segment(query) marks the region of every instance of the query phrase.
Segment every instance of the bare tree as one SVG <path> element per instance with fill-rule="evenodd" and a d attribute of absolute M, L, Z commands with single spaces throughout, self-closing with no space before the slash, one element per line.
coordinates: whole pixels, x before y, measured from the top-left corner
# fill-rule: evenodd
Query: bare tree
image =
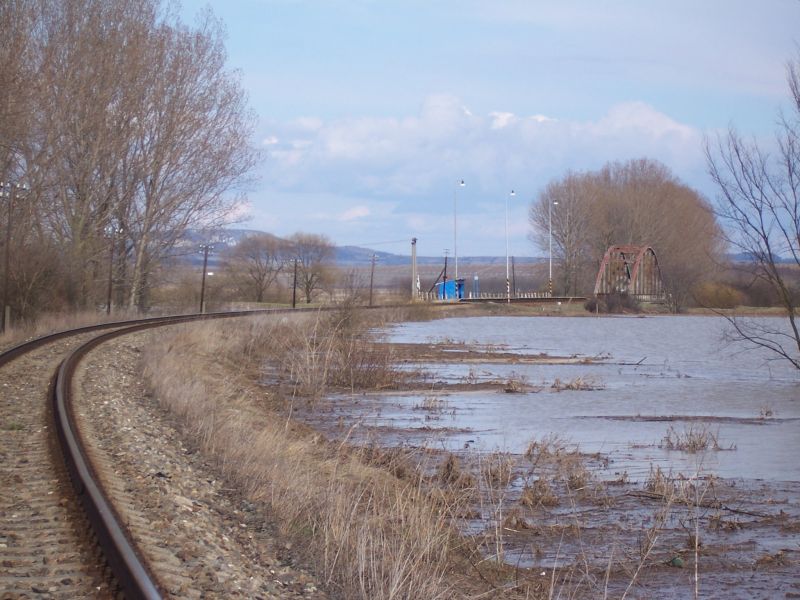
<path fill-rule="evenodd" d="M 256 302 L 263 302 L 267 291 L 275 282 L 284 269 L 287 256 L 287 245 L 284 241 L 269 234 L 257 233 L 246 237 L 239 241 L 228 253 L 227 260 L 232 277 L 236 285 L 241 288 Z"/>
<path fill-rule="evenodd" d="M 198 29 L 189 29 L 177 24 L 156 31 L 147 50 L 148 82 L 141 92 L 130 162 L 135 194 L 128 205 L 129 232 L 134 244 L 134 259 L 130 297 L 131 306 L 144 307 L 148 273 L 152 264 L 169 253 L 188 228 L 195 227 L 214 228 L 232 220 L 232 210 L 239 200 L 230 193 L 243 184 L 258 156 L 249 144 L 254 119 L 246 107 L 244 94 L 238 79 L 225 69 L 225 54 L 220 24 L 208 15 Z"/>
<path fill-rule="evenodd" d="M 800 370 L 800 332 L 797 321 L 797 308 L 800 292 L 787 278 L 781 261 L 788 260 L 795 268 L 800 267 L 800 55 L 786 66 L 791 102 L 790 111 L 781 115 L 776 133 L 776 151 L 770 153 L 753 140 L 745 140 L 732 127 L 727 134 L 706 142 L 707 167 L 719 191 L 717 213 L 726 226 L 726 238 L 730 246 L 745 254 L 751 262 L 753 276 L 766 283 L 775 291 L 788 319 L 788 327 L 777 327 L 764 320 L 729 317 L 734 329 L 734 338 L 767 349 Z"/>
<path fill-rule="evenodd" d="M 593 201 L 592 186 L 588 177 L 570 172 L 563 179 L 550 182 L 540 196 L 529 208 L 529 221 L 533 229 L 529 235 L 531 241 L 549 250 L 551 226 L 554 255 L 561 261 L 561 288 L 566 295 L 578 294 L 582 274 L 593 257 L 589 246 L 591 225 L 591 206 Z"/>
<path fill-rule="evenodd" d="M 40 0 L 39 24 L 28 33 L 37 39 L 37 75 L 31 82 L 35 97 L 35 121 L 27 148 L 30 176 L 37 180 L 36 194 L 42 197 L 40 219 L 46 232 L 61 249 L 69 304 L 81 307 L 95 301 L 106 287 L 99 277 L 110 246 L 104 232 L 110 224 L 122 231 L 114 272 L 130 277 L 127 301 L 138 308 L 146 307 L 151 274 L 189 228 L 211 228 L 233 220 L 231 215 L 240 198 L 236 195 L 258 157 L 249 144 L 253 121 L 237 76 L 225 69 L 225 54 L 220 24 L 207 13 L 197 27 L 188 28 L 163 8 L 163 0 Z"/>
<path fill-rule="evenodd" d="M 657 253 L 671 309 L 676 312 L 686 306 L 694 287 L 714 274 L 720 253 L 719 230 L 710 206 L 699 194 L 675 178 L 663 164 L 647 159 L 608 164 L 601 171 L 578 174 L 569 173 L 562 179 L 550 183 L 530 209 L 531 239 L 546 249 L 551 219 L 555 254 L 558 258 L 565 293 L 587 293 L 594 280 L 600 260 L 609 246 L 627 244 L 652 246 Z"/>
<path fill-rule="evenodd" d="M 18 178 L 23 174 L 22 151 L 30 123 L 32 87 L 29 83 L 34 71 L 32 64 L 33 46 L 30 34 L 34 20 L 34 5 L 30 0 L 6 0 L 0 4 L 0 30 L 4 33 L 0 46 L 0 182 Z"/>
<path fill-rule="evenodd" d="M 329 276 L 328 268 L 334 252 L 334 246 L 330 239 L 323 235 L 302 233 L 296 233 L 288 239 L 291 246 L 291 254 L 296 262 L 297 272 L 297 284 L 303 292 L 307 303 L 311 303 L 315 291 L 321 288 Z"/>
<path fill-rule="evenodd" d="M 97 299 L 97 274 L 107 252 L 104 231 L 119 210 L 119 197 L 127 187 L 121 166 L 130 146 L 136 117 L 133 109 L 141 91 L 142 72 L 149 68 L 144 62 L 148 38 L 158 25 L 159 0 L 42 0 L 38 26 L 34 30 L 38 45 L 38 74 L 31 83 L 35 90 L 35 122 L 28 148 L 33 188 L 41 195 L 40 218 L 49 234 L 61 249 L 68 301 L 71 306 L 85 306 Z"/>

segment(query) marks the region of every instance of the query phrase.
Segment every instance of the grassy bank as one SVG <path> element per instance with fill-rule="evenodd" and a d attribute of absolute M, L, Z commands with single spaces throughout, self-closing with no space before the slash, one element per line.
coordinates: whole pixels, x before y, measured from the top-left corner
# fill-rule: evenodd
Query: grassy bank
<path fill-rule="evenodd" d="M 528 586 L 508 584 L 507 567 L 483 563 L 476 544 L 458 535 L 451 525 L 453 515 L 463 507 L 467 492 L 444 494 L 425 483 L 425 454 L 350 448 L 346 443 L 333 444 L 290 418 L 293 403 L 311 402 L 331 386 L 370 390 L 395 384 L 398 377 L 385 350 L 378 351 L 370 344 L 368 328 L 391 315 L 372 310 L 367 323 L 350 310 L 331 313 L 256 318 L 229 323 L 210 323 L 182 327 L 168 339 L 161 338 L 144 352 L 145 374 L 158 401 L 181 418 L 189 434 L 251 501 L 262 503 L 296 547 L 307 548 L 306 557 L 331 591 L 341 597 L 372 599 L 411 598 L 530 597 L 547 597 L 546 583 Z M 260 385 L 266 377 L 274 383 L 269 387 Z"/>

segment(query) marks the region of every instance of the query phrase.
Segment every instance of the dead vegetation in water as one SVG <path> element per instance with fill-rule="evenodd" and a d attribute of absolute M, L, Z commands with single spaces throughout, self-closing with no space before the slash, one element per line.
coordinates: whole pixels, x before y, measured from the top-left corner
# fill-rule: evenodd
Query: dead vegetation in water
<path fill-rule="evenodd" d="M 526 376 L 512 371 L 508 376 L 503 384 L 503 391 L 507 393 L 521 393 L 533 390 L 528 379 Z"/>
<path fill-rule="evenodd" d="M 669 426 L 660 446 L 666 449 L 691 453 L 696 453 L 711 450 L 715 451 L 730 450 L 735 450 L 737 446 L 722 447 L 719 442 L 719 432 L 714 432 L 705 424 L 690 423 L 681 431 L 676 430 L 673 426 Z"/>
<path fill-rule="evenodd" d="M 564 391 L 590 391 L 601 390 L 605 388 L 604 384 L 593 377 L 587 376 L 578 376 L 571 380 L 566 381 L 556 378 L 551 385 L 551 389 L 557 392 Z"/>

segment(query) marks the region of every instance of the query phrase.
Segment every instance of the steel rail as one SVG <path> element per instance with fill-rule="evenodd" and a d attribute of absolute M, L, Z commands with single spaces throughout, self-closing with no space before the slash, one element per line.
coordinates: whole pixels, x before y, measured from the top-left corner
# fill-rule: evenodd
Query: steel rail
<path fill-rule="evenodd" d="M 105 558 L 125 598 L 132 600 L 156 600 L 164 597 L 164 592 L 131 541 L 122 524 L 122 520 L 103 490 L 84 445 L 81 440 L 75 420 L 71 399 L 72 378 L 82 357 L 99 344 L 122 335 L 167 324 L 186 322 L 185 318 L 132 325 L 97 336 L 74 350 L 64 360 L 59 367 L 51 399 L 57 434 L 65 464 L 78 499 L 86 514 Z"/>
<path fill-rule="evenodd" d="M 0 367 L 29 352 L 48 343 L 52 342 L 84 333 L 119 327 L 124 327 L 136 323 L 148 323 L 164 321 L 173 319 L 177 316 L 162 316 L 122 321 L 118 321 L 84 326 L 72 329 L 58 331 L 40 336 L 17 344 L 0 353 Z M 179 315 L 182 317 L 198 316 L 196 315 Z"/>
<path fill-rule="evenodd" d="M 121 519 L 97 478 L 75 422 L 71 399 L 71 380 L 81 359 L 91 350 L 103 343 L 120 336 L 157 327 L 198 321 L 271 314 L 285 314 L 305 312 L 331 312 L 339 307 L 303 307 L 299 308 L 281 308 L 165 316 L 90 325 L 44 335 L 13 346 L 0 354 L 0 366 L 48 343 L 72 336 L 115 328 L 114 330 L 94 337 L 71 352 L 61 363 L 51 385 L 51 403 L 56 432 L 64 461 L 77 496 L 87 515 L 104 556 L 124 596 L 130 600 L 152 600 L 164 598 L 164 592 L 131 540 Z M 398 305 L 390 306 L 356 307 L 360 309 L 392 308 Z"/>
<path fill-rule="evenodd" d="M 145 560 L 137 550 L 121 518 L 103 489 L 84 444 L 81 439 L 74 416 L 71 390 L 73 377 L 82 358 L 96 347 L 117 337 L 157 327 L 196 321 L 247 316 L 262 314 L 266 311 L 232 312 L 188 315 L 141 320 L 95 337 L 73 350 L 60 364 L 53 387 L 51 399 L 57 434 L 65 463 L 78 499 L 87 515 L 100 547 L 124 597 L 130 600 L 159 600 L 164 597 L 164 592 Z M 265 312 L 272 314 L 286 312 L 292 309 L 274 309 Z"/>

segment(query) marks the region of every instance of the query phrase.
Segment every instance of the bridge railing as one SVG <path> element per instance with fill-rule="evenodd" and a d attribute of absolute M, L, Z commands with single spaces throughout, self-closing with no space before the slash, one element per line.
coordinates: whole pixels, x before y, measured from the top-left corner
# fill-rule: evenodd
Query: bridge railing
<path fill-rule="evenodd" d="M 474 300 L 494 300 L 503 301 L 507 299 L 506 292 L 481 292 L 477 294 L 469 292 L 465 295 L 465 299 Z M 511 299 L 544 299 L 553 297 L 550 293 L 543 291 L 533 291 L 521 292 L 521 291 L 511 295 Z M 439 301 L 436 292 L 420 292 L 418 295 L 418 300 L 432 302 Z M 448 299 L 444 301 L 455 301 L 452 299 Z"/>

